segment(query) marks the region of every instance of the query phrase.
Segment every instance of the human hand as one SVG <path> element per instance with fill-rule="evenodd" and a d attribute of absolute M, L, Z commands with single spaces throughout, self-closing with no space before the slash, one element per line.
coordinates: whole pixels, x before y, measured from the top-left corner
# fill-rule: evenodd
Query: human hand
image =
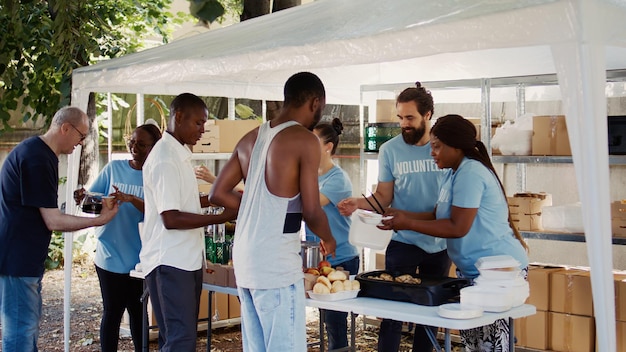
<path fill-rule="evenodd" d="M 332 240 L 328 240 L 324 241 L 325 240 L 320 240 L 320 249 L 321 253 L 324 258 L 329 255 L 332 255 L 333 258 L 335 258 L 336 244 L 335 238 L 331 236 Z"/>
<path fill-rule="evenodd" d="M 204 165 L 203 165 L 196 167 L 194 171 L 195 171 L 196 178 L 212 184 L 216 180 L 216 176 L 211 173 Z"/>
<path fill-rule="evenodd" d="M 81 187 L 81 188 L 74 191 L 73 194 L 74 199 L 76 203 L 76 205 L 79 205 L 82 200 L 84 199 L 86 191 L 85 189 Z"/>
<path fill-rule="evenodd" d="M 380 223 L 377 227 L 382 230 L 394 230 L 396 231 L 406 229 L 406 222 L 408 218 L 403 212 L 393 208 L 388 208 L 385 212 L 383 217 Z"/>
<path fill-rule="evenodd" d="M 98 226 L 104 225 L 105 224 L 112 220 L 112 219 L 117 213 L 119 209 L 119 206 L 117 202 L 113 202 L 113 206 L 114 207 L 110 208 L 106 206 L 103 206 L 100 214 L 97 218 L 99 222 Z"/>
<path fill-rule="evenodd" d="M 352 197 L 341 200 L 337 205 L 337 209 L 338 207 L 339 213 L 343 216 L 350 216 L 358 207 L 357 198 Z"/>
<path fill-rule="evenodd" d="M 134 196 L 129 194 L 124 193 L 118 190 L 120 189 L 114 185 L 112 186 L 115 190 L 115 192 L 111 193 L 110 196 L 113 196 L 117 202 L 130 202 L 133 200 Z"/>

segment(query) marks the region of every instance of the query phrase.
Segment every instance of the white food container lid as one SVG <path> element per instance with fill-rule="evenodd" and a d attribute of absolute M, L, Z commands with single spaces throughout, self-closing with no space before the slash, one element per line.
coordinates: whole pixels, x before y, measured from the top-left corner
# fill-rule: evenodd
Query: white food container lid
<path fill-rule="evenodd" d="M 490 269 L 507 268 L 514 267 L 518 269 L 521 263 L 509 255 L 498 255 L 494 256 L 482 257 L 477 260 L 475 264 L 476 268 L 480 270 Z"/>

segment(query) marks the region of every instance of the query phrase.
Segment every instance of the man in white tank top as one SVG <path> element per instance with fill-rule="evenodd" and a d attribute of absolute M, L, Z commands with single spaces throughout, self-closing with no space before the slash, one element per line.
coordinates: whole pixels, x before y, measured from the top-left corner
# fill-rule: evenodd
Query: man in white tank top
<path fill-rule="evenodd" d="M 284 87 L 285 98 L 283 108 L 277 118 L 265 123 L 242 138 L 231 157 L 219 174 L 212 188 L 210 198 L 212 203 L 229 208 L 239 208 L 233 251 L 233 261 L 241 305 L 243 351 L 306 351 L 305 297 L 300 252 L 300 224 L 303 219 L 312 231 L 321 238 L 322 251 L 326 254 L 334 254 L 336 243 L 331 233 L 326 216 L 320 205 L 317 170 L 320 159 L 319 139 L 310 131 L 319 122 L 325 103 L 325 91 L 321 80 L 313 73 L 301 72 L 290 77 Z M 246 181 L 243 196 L 233 190 L 242 179 Z"/>

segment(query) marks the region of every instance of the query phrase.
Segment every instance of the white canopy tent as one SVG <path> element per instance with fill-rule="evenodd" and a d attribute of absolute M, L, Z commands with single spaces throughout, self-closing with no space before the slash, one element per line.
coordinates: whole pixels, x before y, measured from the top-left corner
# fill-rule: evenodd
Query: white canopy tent
<path fill-rule="evenodd" d="M 306 70 L 318 74 L 326 86 L 328 104 L 360 104 L 360 85 L 416 81 L 434 81 L 557 73 L 564 104 L 583 214 L 591 275 L 599 351 L 614 351 L 616 346 L 613 292 L 609 183 L 605 86 L 606 69 L 626 69 L 626 2 L 622 0 L 387 0 L 322 0 L 181 40 L 156 48 L 75 70 L 73 76 L 72 104 L 86 109 L 89 92 L 102 92 L 175 95 L 187 91 L 198 95 L 271 100 L 281 100 L 284 81 L 295 72 Z M 78 156 L 76 151 L 69 159 L 68 190 L 76 186 L 76 166 Z M 66 268 L 66 351 L 69 332 L 69 268 Z M 72 204 L 70 191 L 67 204 Z"/>

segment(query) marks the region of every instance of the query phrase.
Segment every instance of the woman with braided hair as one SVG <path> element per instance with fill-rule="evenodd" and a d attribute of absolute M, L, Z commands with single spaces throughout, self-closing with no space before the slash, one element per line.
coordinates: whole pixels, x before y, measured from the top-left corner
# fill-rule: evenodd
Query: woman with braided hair
<path fill-rule="evenodd" d="M 436 207 L 434 213 L 411 213 L 390 209 L 385 215 L 393 215 L 392 219 L 383 221 L 382 229 L 409 229 L 436 237 L 446 238 L 448 254 L 457 267 L 457 275 L 473 280 L 479 275 L 475 262 L 482 257 L 498 255 L 510 255 L 518 261 L 525 275 L 528 267 L 527 246 L 511 221 L 503 186 L 494 169 L 484 144 L 476 139 L 476 129 L 471 122 L 458 115 L 446 115 L 438 119 L 431 130 L 432 155 L 438 167 L 445 170 Z M 467 351 L 508 351 L 509 343 L 508 324 L 502 319 L 491 325 L 460 332 Z"/>

